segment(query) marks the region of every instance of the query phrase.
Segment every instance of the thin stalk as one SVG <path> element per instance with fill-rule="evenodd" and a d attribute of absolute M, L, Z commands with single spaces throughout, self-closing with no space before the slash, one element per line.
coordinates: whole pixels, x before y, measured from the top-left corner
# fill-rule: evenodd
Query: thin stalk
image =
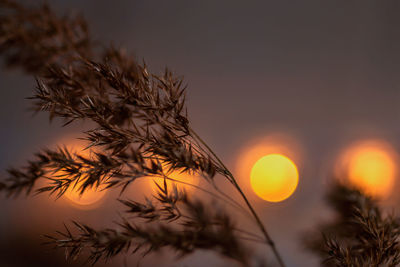
<path fill-rule="evenodd" d="M 267 243 L 271 248 L 278 262 L 281 267 L 285 267 L 285 265 L 279 251 L 278 251 L 274 242 L 266 230 L 266 229 L 263 224 L 258 215 L 248 200 L 246 196 L 241 189 L 232 175 L 231 178 L 233 179 L 235 188 L 236 188 L 242 197 L 256 221 L 262 232 L 265 237 Z"/>
<path fill-rule="evenodd" d="M 256 239 L 247 237 L 239 236 L 240 239 L 248 241 L 257 243 L 261 243 L 261 244 L 265 245 L 265 241 L 263 240 Z"/>
<path fill-rule="evenodd" d="M 234 230 L 241 233 L 246 234 L 249 236 L 251 236 L 253 238 L 257 239 L 258 241 L 262 241 L 262 242 L 265 246 L 265 242 L 263 237 L 262 236 L 258 236 L 258 235 L 251 232 L 249 232 L 245 230 L 239 228 L 235 228 Z"/>
<path fill-rule="evenodd" d="M 164 179 L 177 183 L 189 186 L 197 189 L 198 190 L 208 194 L 212 196 L 217 199 L 221 200 L 235 208 L 239 208 L 244 214 L 249 214 L 249 212 L 241 206 L 235 201 L 233 201 L 229 198 L 226 199 L 202 187 L 186 182 L 182 181 L 166 176 L 158 176 L 154 178 Z M 140 177 L 137 178 L 153 178 L 155 177 L 147 176 L 142 176 Z"/>
<path fill-rule="evenodd" d="M 228 178 L 239 193 L 249 209 L 254 218 L 256 223 L 260 229 L 263 234 L 265 238 L 266 243 L 271 247 L 272 251 L 278 262 L 281 267 L 285 267 L 283 260 L 274 242 L 268 233 L 261 220 L 251 204 L 237 182 L 233 175 L 225 165 L 213 151 L 200 137 L 197 133 L 190 129 L 190 131 L 196 139 L 204 145 L 207 149 L 215 158 L 224 169 Z"/>

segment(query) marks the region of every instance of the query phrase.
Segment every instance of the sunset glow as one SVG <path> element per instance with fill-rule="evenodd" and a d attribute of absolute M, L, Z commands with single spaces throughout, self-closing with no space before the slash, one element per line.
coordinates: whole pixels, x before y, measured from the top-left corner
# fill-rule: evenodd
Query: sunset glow
<path fill-rule="evenodd" d="M 292 136 L 280 133 L 277 133 L 258 138 L 255 138 L 245 145 L 238 155 L 236 171 L 240 180 L 246 189 L 253 193 L 255 200 L 260 199 L 272 202 L 277 202 L 285 200 L 293 194 L 297 187 L 299 179 L 298 170 L 303 158 L 303 149 L 297 139 Z"/>
<path fill-rule="evenodd" d="M 371 196 L 386 197 L 392 192 L 397 171 L 396 161 L 396 154 L 388 144 L 384 142 L 375 140 L 373 141 L 367 141 L 359 143 L 349 148 L 345 153 L 342 159 L 342 166 L 344 166 L 347 176 L 348 182 Z"/>
<path fill-rule="evenodd" d="M 270 154 L 259 159 L 254 165 L 251 172 L 251 185 L 255 193 L 264 200 L 272 202 L 279 202 L 284 200 L 291 196 L 297 187 L 299 177 L 296 165 L 288 157 L 278 154 Z"/>
<path fill-rule="evenodd" d="M 83 181 L 82 180 L 77 183 L 75 183 L 65 192 L 64 196 L 66 200 L 75 207 L 83 209 L 92 209 L 96 207 L 100 204 L 106 193 L 101 186 L 99 188 L 93 187 L 88 187 L 82 195 L 79 191 Z M 77 153 L 85 157 L 89 157 L 91 152 L 90 150 L 86 150 L 84 145 L 76 141 L 69 144 L 67 141 L 67 146 L 71 152 Z M 59 173 L 56 173 L 55 176 L 59 175 Z"/>
<path fill-rule="evenodd" d="M 70 189 L 66 191 L 65 196 L 70 202 L 83 208 L 91 208 L 97 204 L 99 204 L 99 203 L 104 196 L 105 195 L 105 191 L 103 191 L 99 188 L 89 188 L 85 190 L 84 194 L 80 194 L 79 189 L 81 183 L 77 183 L 79 184 L 74 188 L 70 188 Z"/>

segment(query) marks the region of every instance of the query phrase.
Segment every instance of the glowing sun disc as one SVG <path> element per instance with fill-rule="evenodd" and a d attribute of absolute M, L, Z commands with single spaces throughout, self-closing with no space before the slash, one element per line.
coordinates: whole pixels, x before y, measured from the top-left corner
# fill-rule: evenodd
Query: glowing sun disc
<path fill-rule="evenodd" d="M 65 193 L 64 196 L 71 202 L 77 206 L 82 207 L 92 207 L 92 206 L 100 203 L 100 202 L 103 198 L 106 192 L 100 188 L 94 188 L 96 187 L 88 188 L 87 188 L 83 194 L 80 194 L 80 184 L 78 183 L 79 184 L 75 186 L 75 188 L 70 187 Z"/>
<path fill-rule="evenodd" d="M 280 154 L 270 154 L 260 158 L 253 166 L 250 176 L 251 185 L 255 193 L 261 198 L 270 202 L 279 202 L 284 200 L 291 196 L 296 189 L 297 188 L 299 176 L 297 168 L 294 162 L 287 157 Z"/>
<path fill-rule="evenodd" d="M 368 141 L 360 142 L 352 146 L 347 150 L 346 150 L 342 159 L 346 173 L 348 182 L 362 191 L 369 195 L 382 198 L 389 196 L 393 189 L 394 184 L 397 171 L 396 160 L 396 154 L 388 143 L 378 140 L 370 140 Z"/>
<path fill-rule="evenodd" d="M 102 185 L 98 187 L 95 186 L 86 188 L 83 194 L 80 193 L 81 186 L 84 181 L 78 181 L 78 184 L 73 183 L 66 191 L 63 196 L 71 204 L 75 207 L 81 209 L 92 209 L 97 207 L 101 204 L 106 194 L 106 190 L 102 190 L 106 186 Z M 93 149 L 85 149 L 85 145 L 80 142 L 67 140 L 61 143 L 67 143 L 67 148 L 75 158 L 74 153 L 77 153 L 82 156 L 89 158 L 91 158 L 94 151 Z M 59 171 L 54 174 L 54 178 L 60 175 L 65 175 L 64 171 Z"/>

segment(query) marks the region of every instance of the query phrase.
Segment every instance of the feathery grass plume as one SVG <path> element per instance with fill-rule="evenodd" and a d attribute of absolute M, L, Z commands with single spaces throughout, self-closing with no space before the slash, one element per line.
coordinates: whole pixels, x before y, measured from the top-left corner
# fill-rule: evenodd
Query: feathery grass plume
<path fill-rule="evenodd" d="M 62 17 L 56 16 L 48 5 L 44 4 L 37 8 L 28 8 L 23 6 L 12 0 L 0 0 L 0 7 L 2 11 L 0 19 L 0 52 L 5 59 L 5 63 L 7 67 L 21 68 L 25 71 L 32 74 L 38 74 L 45 70 L 48 64 L 53 64 L 65 62 L 71 63 L 75 56 L 92 54 L 93 43 L 89 38 L 89 34 L 87 25 L 84 19 L 80 16 L 66 16 Z"/>
<path fill-rule="evenodd" d="M 377 200 L 365 195 L 357 189 L 351 188 L 341 184 L 335 184 L 327 196 L 327 202 L 334 210 L 336 214 L 336 219 L 332 222 L 319 225 L 319 233 L 308 233 L 305 240 L 308 249 L 321 257 L 323 266 L 398 266 L 400 263 L 400 247 L 399 243 L 400 233 L 400 222 L 399 218 L 391 215 L 383 215 L 383 212 L 377 203 Z"/>
<path fill-rule="evenodd" d="M 94 147 L 96 151 L 92 157 L 70 152 L 66 147 L 39 152 L 26 168 L 9 168 L 8 177 L 0 183 L 0 190 L 9 195 L 17 195 L 23 192 L 31 193 L 38 179 L 46 179 L 49 184 L 35 191 L 39 193 L 48 192 L 60 197 L 71 187 L 77 187 L 82 195 L 87 189 L 105 185 L 107 189 L 119 187 L 122 191 L 138 179 L 156 177 L 187 184 L 207 193 L 213 198 L 220 200 L 245 210 L 260 230 L 262 237 L 235 227 L 229 214 L 223 211 L 215 212 L 199 200 L 194 200 L 185 193 L 169 194 L 166 187 L 159 186 L 159 193 L 155 197 L 159 204 L 155 207 L 150 200 L 144 203 L 121 200 L 123 204 L 129 208 L 128 213 L 136 215 L 120 223 L 120 230 L 115 229 L 97 230 L 83 224 L 76 223 L 79 233 L 75 236 L 67 229 L 60 239 L 52 237 L 52 241 L 58 246 L 67 248 L 71 257 L 77 257 L 82 249 L 89 248 L 92 253 L 90 259 L 95 262 L 101 257 L 110 258 L 132 247 L 149 249 L 151 251 L 170 246 L 183 256 L 197 249 L 207 249 L 215 251 L 244 265 L 251 264 L 242 244 L 243 240 L 256 240 L 270 246 L 280 266 L 284 264 L 270 236 L 233 175 L 211 149 L 190 126 L 185 104 L 185 86 L 183 80 L 167 70 L 160 75 L 152 74 L 144 63 L 138 63 L 134 58 L 123 51 L 112 47 L 96 47 L 89 35 L 87 24 L 81 17 L 57 16 L 48 5 L 31 8 L 25 7 L 12 0 L 0 0 L 0 53 L 5 59 L 6 67 L 17 67 L 37 77 L 36 90 L 32 98 L 35 112 L 47 111 L 50 119 L 57 118 L 64 120 L 65 126 L 76 121 L 89 121 L 96 126 L 82 134 L 88 144 L 88 148 Z M 214 191 L 170 178 L 171 171 L 199 175 L 212 186 Z M 225 179 L 234 187 L 242 199 L 242 204 L 227 195 L 215 183 L 215 179 Z M 143 219 L 150 221 L 158 225 L 144 228 L 135 221 Z"/>
<path fill-rule="evenodd" d="M 145 220 L 146 224 L 133 223 L 127 218 L 118 223 L 122 230 L 109 229 L 97 230 L 79 223 L 74 223 L 79 232 L 76 236 L 71 233 L 70 229 L 66 228 L 64 232 L 59 232 L 60 238 L 48 236 L 57 246 L 66 248 L 68 257 L 76 258 L 85 247 L 91 248 L 89 259 L 93 264 L 103 257 L 107 259 L 123 251 L 141 251 L 145 254 L 167 247 L 171 248 L 177 252 L 180 257 L 191 253 L 197 249 L 213 250 L 246 266 L 249 265 L 248 252 L 238 237 L 237 230 L 230 218 L 224 211 L 206 206 L 203 202 L 191 199 L 184 191 L 179 192 L 176 187 L 170 192 L 165 181 L 163 185 L 158 185 L 158 193 L 155 197 L 158 203 L 154 204 L 149 199 L 146 204 L 125 200 L 120 200 L 128 209 L 126 213 L 133 215 L 136 221 L 140 219 Z"/>

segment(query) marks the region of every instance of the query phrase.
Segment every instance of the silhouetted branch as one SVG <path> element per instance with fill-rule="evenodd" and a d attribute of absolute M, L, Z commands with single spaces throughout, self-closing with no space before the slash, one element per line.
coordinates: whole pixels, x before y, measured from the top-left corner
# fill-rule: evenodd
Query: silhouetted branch
<path fill-rule="evenodd" d="M 191 253 L 197 249 L 202 249 L 215 251 L 226 257 L 236 260 L 244 266 L 249 266 L 248 251 L 243 247 L 235 232 L 235 228 L 228 215 L 221 210 L 217 210 L 205 206 L 202 202 L 193 200 L 183 191 L 179 192 L 175 186 L 172 192 L 168 190 L 166 182 L 164 185 L 158 185 L 158 193 L 156 198 L 161 206 L 157 207 L 149 201 L 145 204 L 131 201 L 120 201 L 128 208 L 127 213 L 132 214 L 147 221 L 146 226 L 131 223 L 128 218 L 119 223 L 120 230 L 109 229 L 97 230 L 85 225 L 75 222 L 74 224 L 79 233 L 74 236 L 68 228 L 63 232 L 59 232 L 60 237 L 47 236 L 53 243 L 68 250 L 67 257 L 76 258 L 84 248 L 91 248 L 89 260 L 95 262 L 102 258 L 108 259 L 118 254 L 122 251 L 142 251 L 145 255 L 150 252 L 156 252 L 165 246 L 174 249 L 180 257 Z M 170 225 L 171 220 L 176 222 L 174 226 Z"/>
<path fill-rule="evenodd" d="M 340 184 L 336 184 L 332 189 L 328 195 L 327 200 L 329 205 L 334 208 L 336 214 L 336 218 L 334 222 L 323 224 L 319 227 L 320 233 L 316 233 L 310 236 L 306 239 L 308 248 L 322 257 L 324 265 L 329 266 L 397 266 L 400 262 L 400 249 L 399 245 L 400 229 L 399 218 L 392 216 L 384 216 L 376 200 L 361 193 L 359 190 L 350 188 Z"/>
<path fill-rule="evenodd" d="M 280 265 L 285 266 L 270 236 L 233 175 L 211 149 L 190 126 L 185 104 L 186 87 L 182 79 L 167 69 L 160 75 L 151 73 L 145 63 L 138 63 L 133 57 L 114 47 L 100 48 L 91 40 L 86 22 L 79 16 L 58 17 L 47 4 L 34 8 L 28 8 L 8 0 L 0 0 L 3 11 L 0 15 L 0 53 L 5 59 L 6 67 L 18 67 L 37 77 L 36 90 L 32 98 L 34 112 L 48 112 L 50 120 L 57 118 L 64 120 L 64 126 L 77 121 L 90 121 L 95 125 L 83 135 L 88 144 L 87 148 L 96 151 L 89 156 L 73 153 L 66 148 L 42 151 L 25 169 L 11 169 L 7 179 L 0 183 L 0 190 L 12 195 L 32 191 L 38 179 L 48 179 L 48 185 L 38 189 L 38 193 L 49 192 L 60 198 L 69 188 L 77 186 L 82 195 L 90 187 L 106 186 L 106 190 L 120 186 L 123 190 L 137 179 L 143 177 L 159 177 L 170 180 L 169 174 L 174 171 L 197 175 L 213 186 L 215 193 L 209 194 L 246 210 L 264 236 L 264 243 L 270 246 Z M 148 203 L 124 202 L 138 216 L 148 220 L 162 220 L 164 225 L 150 229 L 128 222 L 122 222 L 123 233 L 111 229 L 98 231 L 87 226 L 76 224 L 82 234 L 75 239 L 67 232 L 68 241 L 59 240 L 58 245 L 71 248 L 70 255 L 77 256 L 82 248 L 92 246 L 95 252 L 92 259 L 96 261 L 102 256 L 109 257 L 119 253 L 141 238 L 153 251 L 168 245 L 185 254 L 201 248 L 216 250 L 226 256 L 248 264 L 239 246 L 228 214 L 217 215 L 205 208 L 203 203 L 185 198 L 178 201 L 188 213 L 180 231 L 171 226 L 182 219 L 181 210 L 167 196 L 158 194 L 157 198 L 163 209 L 156 209 Z M 218 188 L 213 180 L 217 177 L 228 181 L 237 191 L 246 206 L 241 205 Z"/>

